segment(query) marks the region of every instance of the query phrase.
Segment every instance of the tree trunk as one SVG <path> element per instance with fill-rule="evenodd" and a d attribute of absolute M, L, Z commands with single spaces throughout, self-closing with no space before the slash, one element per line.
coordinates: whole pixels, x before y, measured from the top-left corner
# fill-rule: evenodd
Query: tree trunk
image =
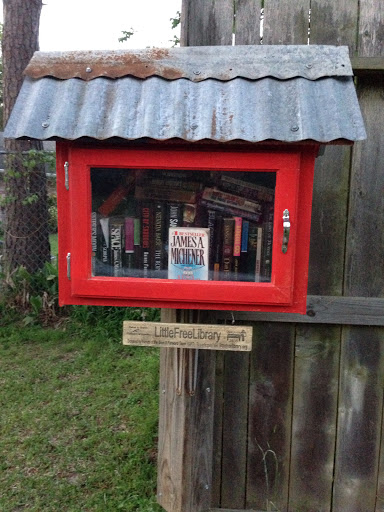
<path fill-rule="evenodd" d="M 45 167 L 39 154 L 29 154 L 31 150 L 42 151 L 42 143 L 38 141 L 21 141 L 6 139 L 3 144 L 7 154 L 5 161 L 5 259 L 7 270 L 11 271 L 19 266 L 24 266 L 29 272 L 34 272 L 42 267 L 50 258 L 50 250 L 48 234 L 48 214 Z M 3 120 L 5 126 L 15 102 L 23 81 L 23 72 L 33 54 L 38 48 L 39 23 L 43 0 L 3 0 L 4 27 L 2 44 L 4 89 L 4 109 Z"/>

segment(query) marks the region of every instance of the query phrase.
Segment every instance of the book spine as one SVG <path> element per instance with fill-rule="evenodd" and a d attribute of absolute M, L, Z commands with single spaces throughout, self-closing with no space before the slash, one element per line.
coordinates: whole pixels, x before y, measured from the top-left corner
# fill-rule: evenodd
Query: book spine
<path fill-rule="evenodd" d="M 220 280 L 220 272 L 222 265 L 222 253 L 223 231 L 223 220 L 221 216 L 216 216 L 214 227 L 214 251 L 213 274 L 213 280 Z"/>
<path fill-rule="evenodd" d="M 234 239 L 234 234 L 235 220 L 232 218 L 223 218 L 223 252 L 222 279 L 225 280 L 231 280 L 232 278 L 233 249 Z"/>
<path fill-rule="evenodd" d="M 242 230 L 242 217 L 234 217 L 234 234 L 233 257 L 233 280 L 237 282 L 240 278 L 240 260 L 241 252 Z"/>
<path fill-rule="evenodd" d="M 202 198 L 204 201 L 208 201 L 222 205 L 226 207 L 236 208 L 237 209 L 243 211 L 261 215 L 262 211 L 260 202 L 253 201 L 244 198 L 240 196 L 221 191 L 217 189 L 206 188 L 203 193 Z"/>
<path fill-rule="evenodd" d="M 141 268 L 143 271 L 143 277 L 148 279 L 151 267 L 150 256 L 151 223 L 151 205 L 148 203 L 143 203 L 141 210 L 141 218 L 142 240 L 141 263 Z"/>
<path fill-rule="evenodd" d="M 265 212 L 263 226 L 264 233 L 263 234 L 263 247 L 262 252 L 261 275 L 261 281 L 267 282 L 271 282 L 272 266 L 272 258 L 273 236 L 274 210 L 274 205 L 271 203 L 267 203 L 265 207 Z"/>
<path fill-rule="evenodd" d="M 134 252 L 134 218 L 130 217 L 126 217 L 125 220 L 125 254 L 129 254 Z"/>
<path fill-rule="evenodd" d="M 164 267 L 164 204 L 160 203 L 155 204 L 154 219 L 154 260 L 153 267 L 156 272 L 161 271 Z"/>
<path fill-rule="evenodd" d="M 258 244 L 258 227 L 253 223 L 249 223 L 248 245 L 248 249 L 246 254 L 246 258 L 244 264 L 244 272 L 246 276 L 247 281 L 255 281 L 256 261 L 256 256 Z"/>
<path fill-rule="evenodd" d="M 201 204 L 205 206 L 209 209 L 214 209 L 218 211 L 222 212 L 227 215 L 240 216 L 247 219 L 255 222 L 259 222 L 261 218 L 261 212 L 255 213 L 234 207 L 213 202 L 213 201 L 202 199 Z"/>
<path fill-rule="evenodd" d="M 110 223 L 110 242 L 111 264 L 113 271 L 113 277 L 123 277 L 123 253 L 125 244 L 124 241 L 124 222 L 121 218 L 121 220 L 112 220 Z"/>
<path fill-rule="evenodd" d="M 220 185 L 224 190 L 235 193 L 240 194 L 244 197 L 258 202 L 272 202 L 274 199 L 274 189 L 266 187 L 252 183 L 242 180 L 237 179 L 230 176 L 222 175 Z"/>
<path fill-rule="evenodd" d="M 196 192 L 189 190 L 176 189 L 164 188 L 153 188 L 138 186 L 136 186 L 135 191 L 135 199 L 140 200 L 159 200 L 176 202 L 183 203 L 189 203 L 194 204 L 196 201 Z"/>
<path fill-rule="evenodd" d="M 214 262 L 215 256 L 214 247 L 215 231 L 216 211 L 214 210 L 208 210 L 207 226 L 209 230 L 210 235 L 209 242 L 209 253 L 210 257 L 209 266 L 209 276 L 211 280 L 213 278 Z"/>
<path fill-rule="evenodd" d="M 127 178 L 125 183 L 119 185 L 108 197 L 99 208 L 98 211 L 101 215 L 106 216 L 110 215 L 117 207 L 129 193 L 133 187 L 135 182 L 135 177 L 130 174 Z"/>
<path fill-rule="evenodd" d="M 92 257 L 91 262 L 92 276 L 98 275 L 97 274 L 97 245 L 98 239 L 97 232 L 98 216 L 97 212 L 93 211 L 92 210 L 91 219 L 91 237 Z"/>
<path fill-rule="evenodd" d="M 100 253 L 98 259 L 100 263 L 97 275 L 108 276 L 112 275 L 111 269 L 110 248 L 109 233 L 109 229 L 110 217 L 104 217 L 99 219 L 99 230 L 100 236 L 98 236 Z"/>
<path fill-rule="evenodd" d="M 255 282 L 260 282 L 261 280 L 261 260 L 262 256 L 263 234 L 263 228 L 258 226 L 257 231 L 256 251 L 255 270 Z"/>

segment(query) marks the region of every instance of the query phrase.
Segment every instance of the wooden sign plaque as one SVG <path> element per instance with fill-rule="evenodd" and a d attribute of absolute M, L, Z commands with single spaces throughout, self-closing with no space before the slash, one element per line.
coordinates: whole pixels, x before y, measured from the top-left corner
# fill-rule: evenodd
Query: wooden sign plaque
<path fill-rule="evenodd" d="M 172 323 L 133 321 L 125 321 L 123 327 L 123 344 L 134 346 L 149 346 L 175 348 L 208 349 L 213 350 L 246 351 L 251 351 L 252 347 L 252 332 L 253 328 L 249 326 L 217 325 Z"/>

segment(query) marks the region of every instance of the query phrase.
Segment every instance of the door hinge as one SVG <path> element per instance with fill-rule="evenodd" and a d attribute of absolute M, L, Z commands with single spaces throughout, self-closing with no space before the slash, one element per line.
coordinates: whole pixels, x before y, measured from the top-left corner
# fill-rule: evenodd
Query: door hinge
<path fill-rule="evenodd" d="M 67 277 L 69 281 L 71 278 L 71 253 L 68 253 L 66 257 L 67 263 Z"/>
<path fill-rule="evenodd" d="M 66 190 L 69 190 L 69 163 L 67 162 L 64 163 L 65 181 L 65 186 Z"/>

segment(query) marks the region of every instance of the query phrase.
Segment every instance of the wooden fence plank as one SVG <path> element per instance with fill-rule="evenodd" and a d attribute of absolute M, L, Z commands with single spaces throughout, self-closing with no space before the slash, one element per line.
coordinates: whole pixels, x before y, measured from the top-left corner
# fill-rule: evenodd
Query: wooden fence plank
<path fill-rule="evenodd" d="M 384 299 L 380 298 L 354 297 L 320 296 L 308 296 L 307 303 L 307 315 L 265 312 L 234 312 L 234 317 L 236 321 L 243 321 L 253 322 L 257 321 L 280 322 L 286 322 L 312 324 L 360 325 L 384 326 Z M 232 312 L 222 311 L 215 312 L 216 320 L 230 320 L 232 317 Z"/>
<path fill-rule="evenodd" d="M 289 510 L 293 512 L 327 512 L 331 511 L 334 455 L 336 431 L 336 420 L 339 374 L 340 340 L 341 328 L 328 326 L 303 326 L 298 327 L 296 340 L 293 415 L 293 430 L 289 500 L 290 504 Z"/>
<path fill-rule="evenodd" d="M 359 57 L 375 57 L 384 56 L 384 5 L 382 1 L 371 1 L 365 0 L 360 2 L 359 31 L 358 51 Z"/>
<path fill-rule="evenodd" d="M 352 511 L 375 511 L 377 487 L 378 470 L 380 441 L 382 427 L 383 395 L 384 329 L 369 327 L 345 327 L 343 333 L 344 339 L 341 366 L 343 370 L 340 391 L 340 400 L 334 498 L 334 508 L 335 512 L 347 509 Z M 381 220 L 384 214 L 384 205 L 382 191 L 384 187 L 382 121 L 384 113 L 383 81 L 380 77 L 375 80 L 367 78 L 359 78 L 358 89 L 361 108 L 365 119 L 368 138 L 354 148 L 352 167 L 350 204 L 347 234 L 347 244 L 345 282 L 345 295 L 384 297 L 384 276 L 383 271 L 384 235 Z"/>
<path fill-rule="evenodd" d="M 323 155 L 316 159 L 311 227 L 311 237 L 308 293 L 312 295 L 320 295 L 325 294 L 335 296 L 341 295 L 343 288 L 343 272 L 345 252 L 346 219 L 348 208 L 349 182 L 351 151 L 350 147 L 334 146 L 327 146 Z"/>
<path fill-rule="evenodd" d="M 383 387 L 384 333 L 382 328 L 362 327 L 345 327 L 341 361 L 341 376 L 336 458 L 336 464 L 333 509 L 334 512 L 371 512 L 375 510 L 378 462 L 382 414 Z"/>
<path fill-rule="evenodd" d="M 249 425 L 247 481 L 247 508 L 287 511 L 290 453 L 293 367 L 294 330 L 286 324 L 276 324 L 260 323 L 254 325 L 254 349 L 251 355 L 250 403 L 249 414 Z"/>
<path fill-rule="evenodd" d="M 181 46 L 225 45 L 231 45 L 234 22 L 234 4 L 233 0 L 183 0 L 182 5 L 181 30 Z"/>
<path fill-rule="evenodd" d="M 347 294 L 352 296 L 363 295 L 371 297 L 384 297 L 384 281 L 383 277 L 384 267 L 384 232 L 382 222 L 384 215 L 384 203 L 383 199 L 384 181 L 384 133 L 383 129 L 384 109 L 384 99 L 383 95 L 384 79 L 378 78 L 376 82 L 368 78 L 359 78 L 358 90 L 361 109 L 365 120 L 367 133 L 367 140 L 356 145 L 353 158 L 353 172 L 351 180 L 351 191 L 349 221 L 347 238 L 349 247 L 346 266 L 346 286 Z"/>
<path fill-rule="evenodd" d="M 223 438 L 223 418 L 224 396 L 224 352 L 219 351 L 216 356 L 215 386 L 214 405 L 213 445 L 213 467 L 212 484 L 211 507 L 219 507 L 221 503 L 222 458 Z"/>
<path fill-rule="evenodd" d="M 241 509 L 245 507 L 247 451 L 249 372 L 249 354 L 231 352 L 225 355 L 224 388 L 224 397 L 225 395 L 223 422 L 223 447 L 222 480 L 221 506 L 225 508 L 234 508 Z"/>
<path fill-rule="evenodd" d="M 235 41 L 236 45 L 240 45 L 244 44 L 251 45 L 249 44 L 256 45 L 260 44 L 260 33 L 261 11 L 261 0 L 237 0 L 235 4 L 236 8 L 235 16 Z"/>
<path fill-rule="evenodd" d="M 296 0 L 293 2 L 290 0 L 265 0 L 264 5 L 263 42 L 263 44 L 287 44 L 291 45 L 298 44 L 307 44 L 308 37 L 309 19 L 310 0 Z"/>
<path fill-rule="evenodd" d="M 311 0 L 310 44 L 325 44 L 348 45 L 352 55 L 355 53 L 357 45 L 358 23 L 358 8 L 359 0 L 339 0 L 336 2 L 333 0 Z"/>

